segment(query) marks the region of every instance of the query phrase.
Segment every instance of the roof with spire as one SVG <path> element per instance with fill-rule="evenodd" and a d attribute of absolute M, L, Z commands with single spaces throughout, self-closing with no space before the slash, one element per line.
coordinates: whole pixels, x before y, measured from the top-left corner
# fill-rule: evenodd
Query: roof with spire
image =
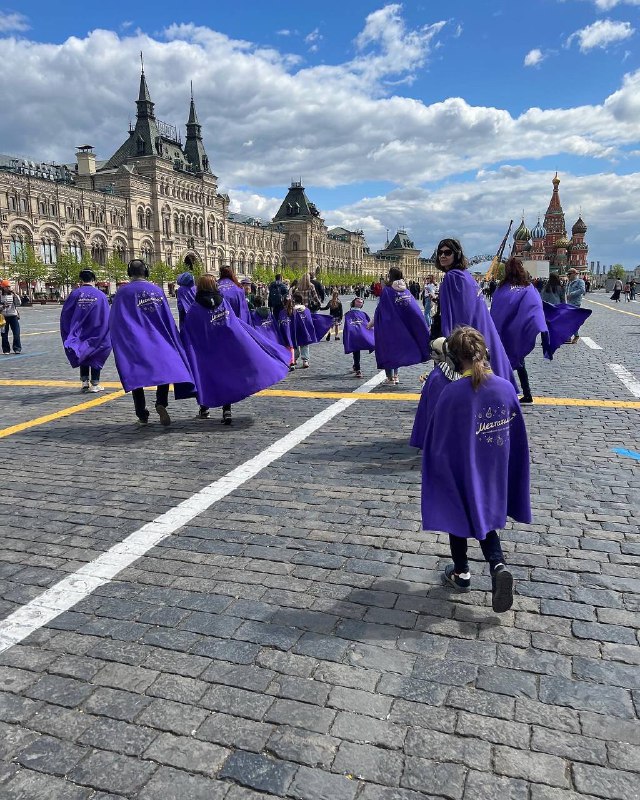
<path fill-rule="evenodd" d="M 149 91 L 143 66 L 142 66 L 137 107 L 135 128 L 130 126 L 127 139 L 101 169 L 106 170 L 117 169 L 130 160 L 148 156 L 153 156 L 171 161 L 175 168 L 195 173 L 210 172 L 209 163 L 202 139 L 201 125 L 198 120 L 192 91 L 184 150 L 177 127 L 156 119 L 154 105 Z"/>
<path fill-rule="evenodd" d="M 553 179 L 552 178 L 553 190 L 552 195 L 546 214 L 562 214 L 563 212 L 559 196 L 559 189 L 560 179 L 557 177 L 557 171 Z"/>
<path fill-rule="evenodd" d="M 319 212 L 315 204 L 310 201 L 306 195 L 305 188 L 300 181 L 292 181 L 287 194 L 278 211 L 273 219 L 273 222 L 290 219 L 302 219 L 312 217 L 320 217 Z"/>
<path fill-rule="evenodd" d="M 407 231 L 400 228 L 390 242 L 386 244 L 384 250 L 397 250 L 402 249 L 415 250 L 415 244 L 408 236 Z"/>

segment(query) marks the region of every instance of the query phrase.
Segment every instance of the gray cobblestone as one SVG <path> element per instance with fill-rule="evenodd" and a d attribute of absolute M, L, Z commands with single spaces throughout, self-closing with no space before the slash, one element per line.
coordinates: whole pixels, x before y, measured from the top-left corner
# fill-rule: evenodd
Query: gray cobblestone
<path fill-rule="evenodd" d="M 200 773 L 210 776 L 215 776 L 229 754 L 229 750 L 211 743 L 197 740 L 190 736 L 177 736 L 167 733 L 163 733 L 157 737 L 145 751 L 144 757 L 165 765 Z"/>
<path fill-rule="evenodd" d="M 249 787 L 255 789 L 279 796 L 284 796 L 296 773 L 297 766 L 261 755 L 238 751 L 228 758 L 220 773 L 220 777 L 230 779 Z"/>
<path fill-rule="evenodd" d="M 579 792 L 588 793 L 613 800 L 629 800 L 638 796 L 638 775 L 632 773 L 583 764 L 573 764 L 573 774 L 576 788 Z"/>
<path fill-rule="evenodd" d="M 449 764 L 439 763 L 420 758 L 408 757 L 401 781 L 401 786 L 429 795 L 441 796 L 455 800 L 462 798 L 466 770 L 463 766 L 456 764 Z"/>
<path fill-rule="evenodd" d="M 542 783 L 563 788 L 568 788 L 570 784 L 567 763 L 562 759 L 555 756 L 525 751 L 498 745 L 495 748 L 495 758 L 494 765 L 497 772 L 510 777 L 523 779 L 538 783 Z"/>
<path fill-rule="evenodd" d="M 400 754 L 370 745 L 365 745 L 343 742 L 340 746 L 332 767 L 333 771 L 347 775 L 351 775 L 364 780 L 390 786 L 398 786 L 403 772 L 404 760 Z"/>

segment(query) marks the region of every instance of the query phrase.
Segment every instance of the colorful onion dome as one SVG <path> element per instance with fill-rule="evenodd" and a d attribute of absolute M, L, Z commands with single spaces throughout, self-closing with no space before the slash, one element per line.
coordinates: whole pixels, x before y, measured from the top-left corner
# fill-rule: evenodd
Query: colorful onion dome
<path fill-rule="evenodd" d="M 540 222 L 540 218 L 538 216 L 538 221 L 536 225 L 531 232 L 532 239 L 544 239 L 546 235 L 546 230 Z"/>
<path fill-rule="evenodd" d="M 513 236 L 515 241 L 528 241 L 531 237 L 531 233 L 526 226 L 523 218 L 520 225 L 516 230 Z"/>
<path fill-rule="evenodd" d="M 583 234 L 587 232 L 587 227 L 580 215 L 578 219 L 575 223 L 572 228 L 572 234 Z"/>
<path fill-rule="evenodd" d="M 557 248 L 561 248 L 568 249 L 571 244 L 570 240 L 565 236 L 567 235 L 563 235 L 561 238 L 556 241 L 556 246 Z"/>

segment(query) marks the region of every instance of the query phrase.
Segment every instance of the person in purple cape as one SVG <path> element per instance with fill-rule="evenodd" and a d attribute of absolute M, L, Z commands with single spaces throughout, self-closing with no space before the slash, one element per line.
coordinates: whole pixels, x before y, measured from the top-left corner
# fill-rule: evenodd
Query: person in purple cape
<path fill-rule="evenodd" d="M 263 298 L 255 297 L 254 302 L 254 309 L 251 313 L 251 320 L 253 327 L 271 343 L 277 345 L 282 345 L 279 335 L 276 322 L 269 308 L 265 306 Z"/>
<path fill-rule="evenodd" d="M 195 300 L 195 280 L 193 274 L 187 271 L 180 274 L 176 280 L 178 287 L 176 294 L 179 323 L 181 329 L 187 312 Z"/>
<path fill-rule="evenodd" d="M 448 337 L 456 327 L 465 325 L 472 326 L 482 334 L 486 341 L 490 357 L 491 369 L 497 375 L 509 381 L 516 388 L 513 371 L 482 294 L 482 290 L 467 270 L 467 262 L 459 241 L 450 237 L 440 241 L 436 250 L 439 268 L 446 273 L 439 287 L 439 309 L 435 316 L 431 331 L 433 339 L 441 336 Z"/>
<path fill-rule="evenodd" d="M 460 379 L 461 375 L 455 371 L 450 359 L 446 356 L 446 340 L 442 337 L 432 341 L 430 354 L 435 366 L 427 376 L 419 376 L 424 381 L 410 439 L 410 445 L 419 449 L 423 449 L 428 424 L 440 395 L 443 389 L 451 382 Z"/>
<path fill-rule="evenodd" d="M 91 269 L 82 269 L 79 274 L 81 285 L 72 291 L 65 301 L 60 316 L 60 330 L 65 353 L 71 366 L 80 369 L 81 391 L 95 393 L 105 391 L 100 384 L 101 371 L 111 352 L 111 342 L 109 332 L 109 303 L 104 293 L 95 287 L 96 275 Z"/>
<path fill-rule="evenodd" d="M 300 293 L 296 292 L 292 295 L 293 307 L 291 317 L 291 336 L 294 348 L 294 364 L 297 364 L 299 358 L 302 358 L 302 368 L 306 370 L 309 366 L 309 348 L 310 344 L 319 342 L 310 310 L 304 305 L 303 297 Z"/>
<path fill-rule="evenodd" d="M 521 260 L 516 257 L 510 257 L 505 265 L 505 276 L 493 296 L 490 314 L 509 360 L 511 367 L 517 371 L 523 394 L 519 399 L 521 403 L 533 403 L 529 379 L 525 364 L 525 357 L 533 351 L 538 335 L 542 335 L 544 348 L 544 342 L 548 341 L 548 329 L 543 310 L 543 303 L 539 293 L 532 284 Z"/>
<path fill-rule="evenodd" d="M 530 523 L 529 451 L 525 426 L 518 398 L 511 383 L 491 372 L 487 364 L 488 355 L 485 340 L 477 330 L 467 326 L 455 330 L 447 341 L 447 352 L 456 370 L 463 376 L 442 389 L 426 431 L 422 465 L 422 525 L 424 530 L 448 532 L 453 564 L 446 566 L 442 577 L 445 584 L 459 591 L 468 592 L 471 584 L 467 548 L 469 538 L 478 539 L 484 558 L 489 564 L 492 583 L 492 608 L 499 613 L 507 611 L 513 604 L 513 576 L 508 572 L 497 529 L 505 527 L 507 516 L 519 522 Z"/>
<path fill-rule="evenodd" d="M 203 275 L 198 279 L 195 303 L 187 314 L 181 334 L 196 383 L 198 401 L 200 405 L 199 419 L 207 418 L 209 407 L 222 407 L 222 423 L 228 425 L 232 422 L 231 405 L 275 384 L 284 378 L 289 372 L 289 354 L 286 348 L 269 342 L 251 326 L 237 317 L 228 302 L 218 290 L 214 275 Z"/>
<path fill-rule="evenodd" d="M 356 297 L 351 303 L 350 310 L 345 314 L 343 324 L 343 344 L 345 354 L 353 354 L 353 364 L 352 371 L 355 377 L 362 378 L 361 365 L 361 351 L 366 350 L 370 353 L 375 350 L 374 334 L 368 327 L 370 319 L 367 313 L 362 310 L 364 302 L 360 297 Z"/>
<path fill-rule="evenodd" d="M 369 327 L 373 327 L 375 332 L 375 354 L 378 368 L 385 369 L 387 384 L 399 384 L 398 367 L 408 366 L 426 361 L 429 356 L 429 328 L 419 305 L 405 284 L 402 271 L 396 267 L 392 267 L 376 308 L 373 323 L 369 323 Z"/>
<path fill-rule="evenodd" d="M 290 356 L 290 371 L 295 371 L 295 363 L 293 339 L 293 323 L 292 319 L 293 309 L 293 304 L 292 299 L 288 298 L 284 300 L 284 305 L 280 308 L 275 316 L 276 328 L 280 342 L 284 346 L 289 350 Z"/>
<path fill-rule="evenodd" d="M 220 294 L 225 298 L 237 317 L 246 323 L 251 325 L 251 319 L 249 305 L 243 288 L 238 280 L 232 267 L 228 266 L 224 266 L 220 268 L 220 277 L 217 283 L 217 287 Z"/>
<path fill-rule="evenodd" d="M 139 424 L 146 425 L 149 417 L 144 390 L 145 386 L 157 386 L 155 407 L 162 425 L 170 425 L 171 420 L 167 410 L 169 386 L 173 382 L 175 399 L 181 399 L 194 396 L 195 388 L 185 352 L 166 298 L 162 289 L 148 281 L 148 269 L 142 259 L 133 259 L 128 266 L 128 274 L 132 282 L 121 286 L 114 297 L 109 322 L 110 333 L 116 365 L 124 390 L 132 393 L 135 411 Z"/>

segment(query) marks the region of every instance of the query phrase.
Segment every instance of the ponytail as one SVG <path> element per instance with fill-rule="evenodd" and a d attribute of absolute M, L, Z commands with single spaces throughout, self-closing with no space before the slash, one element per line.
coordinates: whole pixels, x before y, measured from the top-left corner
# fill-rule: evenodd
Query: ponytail
<path fill-rule="evenodd" d="M 488 370 L 488 354 L 484 338 L 481 333 L 471 326 L 462 326 L 456 328 L 446 341 L 448 357 L 452 360 L 455 370 L 461 372 L 463 368 L 462 364 L 470 365 L 472 385 L 473 390 L 477 390 L 487 378 Z"/>
<path fill-rule="evenodd" d="M 487 376 L 486 365 L 484 361 L 474 360 L 471 367 L 472 373 L 471 377 L 472 387 L 475 391 L 485 381 Z"/>

